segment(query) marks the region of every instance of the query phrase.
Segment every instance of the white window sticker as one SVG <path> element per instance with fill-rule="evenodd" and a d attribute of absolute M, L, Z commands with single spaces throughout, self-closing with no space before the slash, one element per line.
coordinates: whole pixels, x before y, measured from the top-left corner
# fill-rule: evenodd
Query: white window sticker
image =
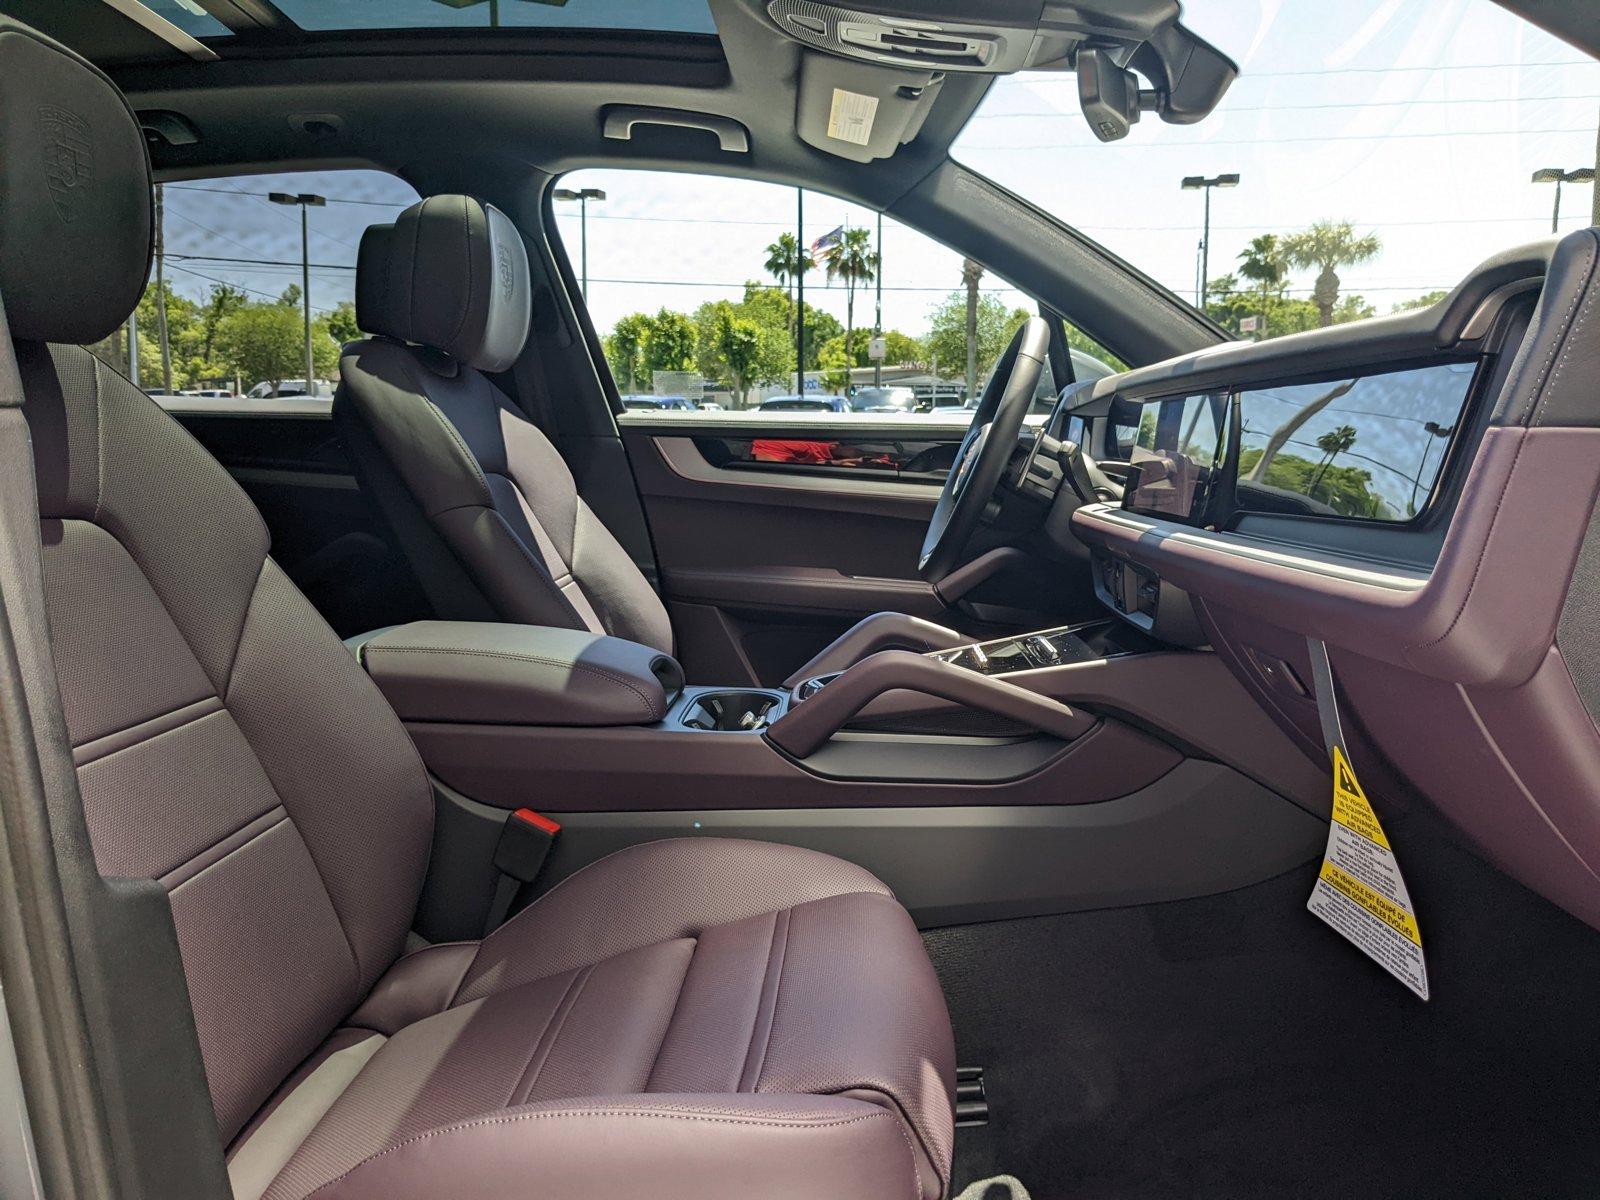
<path fill-rule="evenodd" d="M 830 138 L 864 146 L 869 143 L 879 101 L 877 97 L 834 88 L 833 92 L 827 132 Z"/>

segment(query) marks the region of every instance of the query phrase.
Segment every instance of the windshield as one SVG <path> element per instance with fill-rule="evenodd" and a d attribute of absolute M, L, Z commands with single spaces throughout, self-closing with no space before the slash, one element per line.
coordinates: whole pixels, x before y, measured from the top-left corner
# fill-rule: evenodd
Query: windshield
<path fill-rule="evenodd" d="M 1073 226 L 1208 313 L 1234 336 L 1257 339 L 1429 304 L 1495 250 L 1550 234 L 1557 204 L 1563 232 L 1591 224 L 1600 90 L 1600 64 L 1487 0 L 1346 0 L 1333 4 L 1196 0 L 1184 3 L 1184 23 L 1240 64 L 1241 74 L 1214 114 L 1196 126 L 1173 126 L 1148 113 L 1123 141 L 1100 145 L 1084 121 L 1071 73 L 1033 73 L 999 78 L 951 151 L 958 160 Z"/>

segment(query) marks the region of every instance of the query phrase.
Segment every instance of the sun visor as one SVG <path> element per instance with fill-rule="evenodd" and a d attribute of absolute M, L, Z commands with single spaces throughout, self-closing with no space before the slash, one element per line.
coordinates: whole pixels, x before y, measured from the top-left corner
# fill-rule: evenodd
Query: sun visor
<path fill-rule="evenodd" d="M 796 120 L 797 133 L 806 144 L 861 164 L 889 157 L 902 145 L 915 138 L 935 100 L 943 77 L 939 72 L 887 68 L 807 51 L 802 56 Z"/>

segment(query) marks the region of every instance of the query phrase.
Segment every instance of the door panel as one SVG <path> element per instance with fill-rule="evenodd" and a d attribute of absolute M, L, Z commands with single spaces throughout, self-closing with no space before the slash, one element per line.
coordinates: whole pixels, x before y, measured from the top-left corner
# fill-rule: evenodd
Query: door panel
<path fill-rule="evenodd" d="M 268 528 L 274 558 L 341 637 L 433 615 L 408 565 L 376 511 L 361 492 L 327 412 L 284 414 L 238 411 L 189 412 L 176 409 L 171 414 L 230 472 L 260 511 Z M 239 401 L 260 410 L 274 406 L 293 407 L 293 401 Z"/>
<path fill-rule="evenodd" d="M 1087 598 L 1074 576 L 1043 559 L 1012 568 L 988 581 L 955 609 L 947 609 L 915 571 L 921 545 L 944 475 L 930 464 L 952 459 L 966 426 L 940 423 L 813 419 L 779 423 L 719 416 L 712 422 L 628 414 L 619 421 L 648 519 L 683 662 L 691 678 L 734 683 L 776 683 L 865 615 L 890 609 L 936 620 L 983 638 L 999 631 L 997 612 L 1019 625 L 1048 626 L 1088 613 Z M 760 462 L 726 452 L 757 440 L 794 445 L 900 446 L 903 461 L 925 470 L 875 463 L 841 468 L 835 455 L 815 454 L 816 462 Z"/>

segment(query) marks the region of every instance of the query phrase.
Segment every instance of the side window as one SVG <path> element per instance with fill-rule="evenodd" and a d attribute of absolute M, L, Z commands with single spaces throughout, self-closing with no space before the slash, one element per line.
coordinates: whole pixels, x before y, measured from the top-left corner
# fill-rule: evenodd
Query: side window
<path fill-rule="evenodd" d="M 1039 310 L 1036 302 L 957 253 L 888 217 L 825 194 L 754 181 L 664 172 L 588 168 L 565 176 L 556 194 L 556 217 L 629 419 L 720 420 L 714 414 L 733 411 L 845 420 L 917 413 L 959 425 L 1017 326 Z M 1082 378 L 1117 369 L 1109 353 L 1084 339 L 1071 357 Z M 1046 408 L 1060 385 L 1052 379 L 1040 386 Z"/>
<path fill-rule="evenodd" d="M 275 397 L 331 401 L 341 344 L 359 337 L 354 315 L 355 262 L 361 234 L 368 225 L 388 221 L 419 197 L 409 184 L 390 174 L 365 169 L 201 179 L 157 185 L 157 255 L 145 293 L 131 321 L 90 349 L 171 408 L 211 408 L 244 405 Z"/>

